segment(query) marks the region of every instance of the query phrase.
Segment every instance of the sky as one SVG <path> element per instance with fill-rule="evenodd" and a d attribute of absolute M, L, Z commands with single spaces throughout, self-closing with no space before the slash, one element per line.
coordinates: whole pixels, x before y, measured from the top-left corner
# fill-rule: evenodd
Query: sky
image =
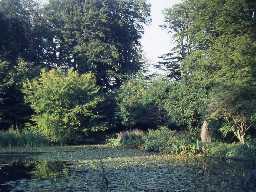
<path fill-rule="evenodd" d="M 159 26 L 163 24 L 164 20 L 163 10 L 166 8 L 170 8 L 171 7 L 175 4 L 180 0 L 148 0 L 151 4 L 151 16 L 152 20 L 151 24 L 145 27 L 145 32 L 143 37 L 141 41 L 143 48 L 144 52 L 144 56 L 145 56 L 149 63 L 155 63 L 160 60 L 157 58 L 162 55 L 167 53 L 170 49 L 170 46 L 172 43 L 171 35 L 167 33 L 168 32 L 164 30 Z"/>

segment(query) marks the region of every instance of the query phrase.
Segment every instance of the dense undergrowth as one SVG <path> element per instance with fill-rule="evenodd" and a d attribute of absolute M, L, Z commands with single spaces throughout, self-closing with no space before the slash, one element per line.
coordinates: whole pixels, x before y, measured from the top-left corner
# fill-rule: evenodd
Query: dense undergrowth
<path fill-rule="evenodd" d="M 171 131 L 165 127 L 158 128 L 160 129 L 146 131 L 136 130 L 127 131 L 118 133 L 116 136 L 108 140 L 107 141 L 107 145 L 111 147 L 118 148 L 124 148 L 128 150 L 130 148 L 139 149 L 142 151 L 153 153 L 158 153 L 171 155 L 178 156 L 188 156 L 192 157 L 199 156 L 211 157 L 215 158 L 224 159 L 251 160 L 256 160 L 256 148 L 255 141 L 251 141 L 245 144 L 233 143 L 214 142 L 206 144 L 201 143 L 197 138 L 196 135 L 186 132 L 179 132 Z M 51 143 L 43 136 L 26 131 L 9 130 L 5 132 L 0 132 L 0 147 L 6 148 L 7 147 L 34 147 L 49 146 Z"/>
<path fill-rule="evenodd" d="M 146 152 L 150 152 L 166 154 L 174 155 L 197 156 L 201 156 L 219 158 L 243 160 L 256 160 L 256 146 L 254 141 L 249 142 L 245 144 L 233 143 L 214 142 L 210 143 L 204 143 L 200 142 L 194 134 L 185 132 L 179 133 L 180 132 L 170 131 L 167 127 L 162 127 L 155 130 L 150 130 L 146 132 L 141 131 L 137 130 L 128 131 L 119 133 L 117 136 L 108 140 L 108 145 L 113 147 L 134 148 L 142 149 Z"/>

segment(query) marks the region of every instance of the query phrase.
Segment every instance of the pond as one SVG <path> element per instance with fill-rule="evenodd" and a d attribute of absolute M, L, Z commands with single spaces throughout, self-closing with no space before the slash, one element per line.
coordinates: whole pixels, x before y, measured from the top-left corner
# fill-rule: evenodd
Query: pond
<path fill-rule="evenodd" d="M 113 149 L 102 146 L 92 146 L 90 147 L 69 147 L 47 148 L 40 150 L 25 152 L 4 152 L 0 153 L 0 192 L 49 192 L 56 191 L 67 192 L 76 191 L 109 192 L 107 191 L 120 192 L 138 191 L 145 192 L 206 192 L 256 192 L 256 185 L 255 177 L 251 177 L 251 171 L 256 168 L 254 162 L 237 161 L 201 158 L 193 159 L 178 159 L 168 155 L 162 155 L 148 154 L 137 150 Z"/>

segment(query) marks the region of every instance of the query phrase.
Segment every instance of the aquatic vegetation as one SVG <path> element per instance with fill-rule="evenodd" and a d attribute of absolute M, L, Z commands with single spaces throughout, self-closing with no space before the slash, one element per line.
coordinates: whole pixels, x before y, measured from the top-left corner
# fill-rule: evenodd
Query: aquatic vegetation
<path fill-rule="evenodd" d="M 118 192 L 141 191 L 151 191 L 176 192 L 180 191 L 191 192 L 219 192 L 223 191 L 242 192 L 253 192 L 256 186 L 245 186 L 246 178 L 250 171 L 255 165 L 253 161 L 246 162 L 236 161 L 225 161 L 215 158 L 175 156 L 172 155 L 147 153 L 134 149 L 117 149 L 108 147 L 103 145 L 97 146 L 78 146 L 56 147 L 45 147 L 31 150 L 26 156 L 30 156 L 30 161 L 23 156 L 17 161 L 8 162 L 7 151 L 0 153 L 0 168 L 6 170 L 6 166 L 13 167 L 12 172 L 17 174 L 26 173 L 23 178 L 10 178 L 3 186 L 0 182 L 0 189 L 8 185 L 10 191 L 27 191 L 31 192 L 38 191 L 100 191 L 114 191 Z M 10 154 L 23 154 L 15 152 Z"/>

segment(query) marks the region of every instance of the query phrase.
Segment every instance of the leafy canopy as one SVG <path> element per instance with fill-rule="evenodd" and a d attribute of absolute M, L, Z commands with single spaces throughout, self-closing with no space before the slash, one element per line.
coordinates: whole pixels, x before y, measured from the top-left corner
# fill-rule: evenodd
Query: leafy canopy
<path fill-rule="evenodd" d="M 97 83 L 104 88 L 108 90 L 114 88 L 119 87 L 124 80 L 130 75 L 138 71 L 141 67 L 140 42 L 143 32 L 144 24 L 148 22 L 150 13 L 149 5 L 143 0 L 103 0 L 99 1 L 89 0 L 84 0 L 80 1 L 74 0 L 51 0 L 49 4 L 44 9 L 44 14 L 49 24 L 49 28 L 51 35 L 46 40 L 48 44 L 46 49 L 49 56 L 49 62 L 47 62 L 51 67 L 76 68 L 80 73 L 91 72 L 96 74 Z"/>
<path fill-rule="evenodd" d="M 99 115 L 95 109 L 102 100 L 100 96 L 100 90 L 96 83 L 94 75 L 90 73 L 80 75 L 76 72 L 70 69 L 66 74 L 57 70 L 52 70 L 48 72 L 43 71 L 38 79 L 27 81 L 24 85 L 23 90 L 26 100 L 35 112 L 32 119 L 36 123 L 34 130 L 42 133 L 54 142 L 73 142 L 76 138 L 77 135 L 88 134 L 103 129 L 103 126 L 96 126 Z"/>

